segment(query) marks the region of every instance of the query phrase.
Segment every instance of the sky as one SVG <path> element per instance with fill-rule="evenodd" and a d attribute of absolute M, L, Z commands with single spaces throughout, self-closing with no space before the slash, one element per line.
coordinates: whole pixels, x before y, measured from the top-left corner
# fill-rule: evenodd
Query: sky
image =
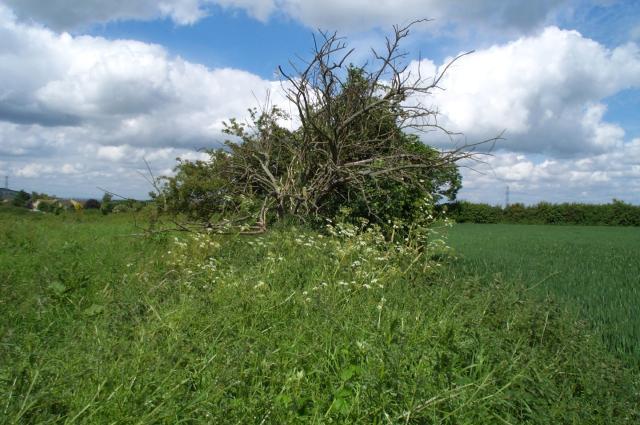
<path fill-rule="evenodd" d="M 275 103 L 282 102 L 276 68 L 298 57 L 308 57 L 312 49 L 313 35 L 319 29 L 339 32 L 356 51 L 352 59 L 358 64 L 367 60 L 370 47 L 381 46 L 392 26 L 427 17 L 432 20 L 415 26 L 402 48 L 408 53 L 407 66 L 437 73 L 460 52 L 475 51 L 450 67 L 436 92 L 427 100 L 440 111 L 440 123 L 449 130 L 462 133 L 468 144 L 504 134 L 481 163 L 462 164 L 463 184 L 459 199 L 503 205 L 507 186 L 511 202 L 530 204 L 542 201 L 602 203 L 617 199 L 640 205 L 640 1 L 636 0 L 458 0 L 110 0 L 0 0 L 0 176 L 9 176 L 9 187 L 77 198 L 100 197 L 102 187 L 126 197 L 145 198 L 152 188 L 144 177 L 146 159 L 155 175 L 171 175 L 177 159 L 204 159 L 203 149 L 219 147 L 224 140 L 222 122 L 232 117 L 245 119 L 248 108 L 261 104 L 269 93 Z M 444 138 L 429 132 L 422 140 L 443 150 L 452 148 Z"/>

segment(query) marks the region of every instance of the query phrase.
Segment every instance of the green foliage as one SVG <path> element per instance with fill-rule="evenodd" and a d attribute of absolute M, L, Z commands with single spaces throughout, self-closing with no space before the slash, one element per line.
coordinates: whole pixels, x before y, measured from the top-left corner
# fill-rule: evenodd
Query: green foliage
<path fill-rule="evenodd" d="M 144 202 L 130 199 L 125 200 L 113 201 L 112 202 L 113 207 L 112 212 L 122 214 L 122 213 L 139 212 L 144 208 L 145 204 Z"/>
<path fill-rule="evenodd" d="M 23 207 L 19 207 L 15 206 L 11 203 L 4 202 L 0 202 L 0 214 L 12 216 L 12 217 L 25 215 L 30 214 L 29 210 Z"/>
<path fill-rule="evenodd" d="M 85 210 L 96 209 L 100 209 L 101 204 L 100 203 L 98 200 L 92 198 L 85 201 L 84 206 Z"/>
<path fill-rule="evenodd" d="M 31 200 L 31 196 L 25 191 L 24 190 L 20 190 L 13 199 L 12 202 L 13 205 L 19 207 L 26 207 L 30 200 Z"/>
<path fill-rule="evenodd" d="M 381 177 L 374 174 L 363 177 L 363 181 L 349 182 L 338 185 L 327 198 L 325 215 L 333 219 L 341 208 L 350 208 L 353 221 L 364 217 L 372 223 L 384 224 L 397 220 L 411 221 L 418 213 L 417 206 L 422 204 L 426 198 L 436 203 L 444 199 L 452 202 L 461 186 L 461 178 L 455 163 L 446 163 L 440 166 L 416 168 L 402 176 L 390 175 Z M 440 157 L 440 152 L 424 144 L 417 135 L 405 133 L 399 126 L 396 113 L 390 105 L 389 109 L 379 108 L 361 115 L 348 125 L 353 128 L 349 132 L 352 145 L 371 144 L 371 149 L 376 149 L 380 158 L 372 167 L 373 170 L 384 170 L 388 165 L 383 158 L 390 155 L 398 154 L 415 155 L 424 164 L 437 162 Z M 345 115 L 354 114 L 366 103 L 380 99 L 374 96 L 371 100 L 371 83 L 365 76 L 365 70 L 351 65 L 348 69 L 348 78 L 344 89 L 336 98 L 334 108 L 348 110 Z M 366 160 L 370 152 L 360 149 L 365 152 L 359 153 L 356 149 L 351 155 L 347 151 L 345 161 L 352 162 Z M 385 144 L 377 143 L 382 134 L 388 137 Z"/>
<path fill-rule="evenodd" d="M 366 218 L 369 222 L 384 225 L 398 220 L 409 222 L 422 219 L 423 212 L 421 208 L 426 199 L 433 205 L 444 200 L 453 201 L 461 185 L 461 177 L 455 164 L 448 164 L 436 169 L 417 169 L 407 178 L 399 181 L 394 179 L 365 178 L 364 189 L 348 185 L 338 186 L 327 201 L 325 209 L 325 214 L 328 218 L 335 219 L 341 208 L 349 208 L 351 212 L 349 219 L 356 222 L 361 218 Z M 440 152 L 422 143 L 416 135 L 402 135 L 403 143 L 405 150 L 424 157 L 425 162 L 436 160 Z M 435 215 L 434 211 L 430 212 Z"/>
<path fill-rule="evenodd" d="M 465 201 L 450 203 L 446 205 L 449 217 L 460 223 L 501 223 L 524 224 L 564 224 L 589 225 L 636 226 L 640 226 L 640 206 L 636 206 L 614 199 L 612 203 L 603 205 L 572 203 L 554 204 L 543 202 L 529 206 L 518 203 L 512 204 L 505 208 L 483 204 L 478 204 Z"/>
<path fill-rule="evenodd" d="M 55 195 L 49 195 L 44 193 L 40 193 L 33 191 L 32 191 L 30 196 L 32 200 L 39 199 L 44 199 L 48 200 L 55 199 Z"/>
<path fill-rule="evenodd" d="M 102 198 L 102 200 L 100 204 L 100 210 L 103 215 L 106 215 L 112 212 L 114 207 L 112 200 L 112 195 L 108 193 L 105 193 Z"/>
<path fill-rule="evenodd" d="M 172 215 L 184 214 L 187 218 L 206 222 L 219 220 L 223 217 L 231 217 L 240 214 L 255 213 L 258 196 L 257 188 L 253 187 L 246 181 L 233 181 L 229 172 L 229 165 L 233 155 L 242 155 L 240 151 L 249 146 L 238 146 L 228 143 L 228 150 L 222 149 L 206 151 L 211 158 L 207 161 L 195 161 L 179 160 L 174 177 L 164 178 L 163 193 L 159 196 L 155 194 L 156 202 Z"/>
<path fill-rule="evenodd" d="M 264 236 L 243 238 L 195 234 L 149 239 L 120 237 L 136 230 L 127 215 L 111 215 L 99 220 L 90 214 L 81 222 L 51 215 L 0 215 L 0 380 L 3 420 L 9 423 L 419 423 L 531 423 L 638 423 L 638 369 L 629 369 L 608 354 L 587 327 L 552 299 L 542 303 L 530 292 L 490 276 L 454 276 L 457 265 L 443 266 L 413 256 L 415 251 L 389 246 L 374 228 L 360 233 L 352 224 L 335 224 L 325 234 L 299 227 L 278 227 Z"/>
<path fill-rule="evenodd" d="M 38 199 L 37 210 L 43 212 L 48 213 L 52 213 L 58 215 L 64 211 L 64 208 L 60 201 L 53 199 Z"/>
<path fill-rule="evenodd" d="M 215 213 L 221 200 L 217 195 L 220 183 L 215 181 L 212 177 L 215 166 L 205 161 L 184 161 L 178 158 L 178 164 L 175 169 L 176 173 L 174 177 L 167 178 L 162 195 L 162 200 L 166 202 L 167 211 L 174 215 L 182 213 L 191 218 L 206 220 Z"/>
<path fill-rule="evenodd" d="M 370 223 L 385 226 L 397 220 L 408 222 L 416 217 L 425 201 L 453 200 L 461 185 L 460 175 L 454 162 L 445 161 L 439 151 L 422 143 L 416 135 L 405 133 L 398 122 L 398 113 L 391 110 L 394 106 L 379 107 L 358 115 L 359 109 L 368 102 L 377 102 L 381 99 L 371 94 L 371 82 L 365 79 L 364 69 L 351 67 L 344 88 L 334 96 L 332 114 L 358 116 L 342 130 L 347 136 L 341 141 L 346 147 L 333 159 L 330 144 L 316 140 L 308 125 L 291 132 L 278 124 L 289 117 L 276 107 L 268 111 L 249 110 L 252 120 L 247 124 L 231 119 L 224 131 L 235 138 L 222 149 L 208 151 L 209 161 L 193 161 L 179 160 L 174 177 L 165 178 L 163 189 L 157 200 L 169 213 L 207 222 L 243 216 L 257 216 L 261 209 L 272 207 L 276 214 L 268 217 L 278 219 L 293 215 L 307 222 L 324 223 L 326 219 L 334 220 L 347 207 L 350 212 L 350 220 L 355 223 L 364 218 Z M 327 112 L 320 108 L 314 115 L 321 116 Z"/>
<path fill-rule="evenodd" d="M 609 349 L 625 358 L 629 358 L 633 364 L 640 365 L 640 316 L 636 314 L 640 299 L 638 288 L 640 272 L 640 257 L 637 252 L 640 245 L 640 229 L 634 228 L 524 225 L 500 224 L 496 225 L 460 224 L 454 226 L 448 234 L 448 240 L 460 258 L 454 269 L 459 275 L 479 275 L 486 279 L 496 279 L 509 284 L 524 284 L 531 288 L 531 292 L 545 298 L 550 296 L 575 312 L 595 329 Z"/>
<path fill-rule="evenodd" d="M 478 204 L 465 201 L 461 201 L 459 202 L 451 203 L 441 207 L 446 209 L 449 218 L 453 219 L 457 222 L 464 223 L 468 222 L 479 223 L 498 223 L 502 217 L 502 209 L 497 206 L 491 206 L 487 204 Z"/>

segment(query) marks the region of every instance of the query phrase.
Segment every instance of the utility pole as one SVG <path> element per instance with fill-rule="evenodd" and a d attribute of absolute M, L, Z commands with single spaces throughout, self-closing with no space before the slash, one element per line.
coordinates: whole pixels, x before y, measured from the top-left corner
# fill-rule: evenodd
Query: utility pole
<path fill-rule="evenodd" d="M 509 189 L 509 185 L 506 186 L 505 197 L 505 207 L 506 209 L 509 205 L 509 196 L 510 194 Z"/>

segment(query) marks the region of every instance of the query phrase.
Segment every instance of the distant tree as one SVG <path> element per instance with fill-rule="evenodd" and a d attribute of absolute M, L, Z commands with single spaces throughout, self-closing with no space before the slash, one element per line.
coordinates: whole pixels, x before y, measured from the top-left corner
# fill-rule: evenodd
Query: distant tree
<path fill-rule="evenodd" d="M 108 193 L 105 193 L 102 198 L 102 203 L 101 201 L 100 209 L 103 215 L 106 215 L 112 212 L 113 208 L 112 197 L 112 195 Z"/>
<path fill-rule="evenodd" d="M 26 207 L 30 200 L 31 200 L 31 196 L 25 191 L 24 190 L 20 190 L 13 199 L 12 202 L 14 206 L 22 207 Z"/>
<path fill-rule="evenodd" d="M 89 199 L 84 203 L 84 207 L 86 210 L 91 209 L 100 209 L 101 205 L 99 201 L 95 199 L 91 198 L 93 199 Z"/>
<path fill-rule="evenodd" d="M 38 199 L 37 202 L 37 210 L 43 212 L 48 213 L 52 213 L 58 215 L 64 211 L 64 207 L 60 201 L 56 199 Z"/>
<path fill-rule="evenodd" d="M 38 199 L 43 199 L 47 200 L 56 199 L 55 195 L 49 195 L 45 193 L 40 193 L 33 191 L 30 196 L 31 196 L 31 200 L 34 201 Z"/>

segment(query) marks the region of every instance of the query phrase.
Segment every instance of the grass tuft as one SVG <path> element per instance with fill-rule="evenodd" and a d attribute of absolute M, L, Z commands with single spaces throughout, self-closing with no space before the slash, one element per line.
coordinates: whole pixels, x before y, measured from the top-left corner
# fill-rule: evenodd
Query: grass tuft
<path fill-rule="evenodd" d="M 128 216 L 70 217 L 4 215 L 0 219 L 0 415 L 6 423 L 488 423 L 633 423 L 639 421 L 638 375 L 606 350 L 596 333 L 553 297 L 543 302 L 523 287 L 486 274 L 455 276 L 446 268 L 378 243 L 377 234 L 342 236 L 321 235 L 299 227 L 280 228 L 260 237 L 240 238 L 206 235 L 148 239 L 121 237 L 134 231 Z"/>

